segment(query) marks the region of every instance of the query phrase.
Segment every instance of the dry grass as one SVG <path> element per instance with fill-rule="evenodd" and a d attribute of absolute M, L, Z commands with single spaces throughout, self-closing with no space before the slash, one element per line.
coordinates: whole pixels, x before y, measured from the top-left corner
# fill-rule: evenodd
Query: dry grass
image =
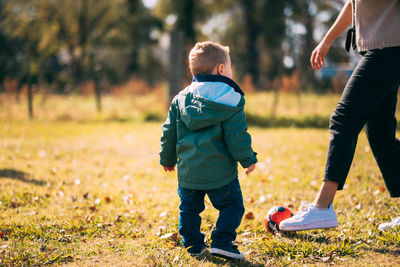
<path fill-rule="evenodd" d="M 271 236 L 263 227 L 263 217 L 270 207 L 277 205 L 288 205 L 296 209 L 302 200 L 311 201 L 318 189 L 322 176 L 328 139 L 328 130 L 298 129 L 272 129 L 250 128 L 256 150 L 259 154 L 259 163 L 255 172 L 248 176 L 240 169 L 240 178 L 247 212 L 253 212 L 255 219 L 243 220 L 238 232 L 238 247 L 246 253 L 248 263 L 232 263 L 209 256 L 202 259 L 193 259 L 185 253 L 178 236 L 174 235 L 177 231 L 178 203 L 176 174 L 165 174 L 158 164 L 160 123 L 144 123 L 136 120 L 122 122 L 109 120 L 72 120 L 46 120 L 42 118 L 32 122 L 25 120 L 20 115 L 2 115 L 0 127 L 0 266 L 16 266 L 56 264 L 79 266 L 231 266 L 239 265 L 256 266 L 270 265 L 277 266 L 311 264 L 319 265 L 332 264 L 352 266 L 359 265 L 400 266 L 400 231 L 394 231 L 384 234 L 377 232 L 377 225 L 400 214 L 400 202 L 390 199 L 366 141 L 365 134 L 361 134 L 356 156 L 345 190 L 338 193 L 335 204 L 340 224 L 339 228 L 326 231 L 308 231 L 295 234 Z M 207 201 L 202 227 L 208 240 L 218 214 Z M 71 106 L 77 106 L 70 115 L 85 117 L 81 108 L 86 100 L 79 99 Z M 55 107 L 54 113 L 63 113 Z"/>
<path fill-rule="evenodd" d="M 103 107 L 103 111 L 100 115 L 96 111 L 95 100 L 93 95 L 87 95 L 83 96 L 75 95 L 48 95 L 40 93 L 35 95 L 34 102 L 34 112 L 36 120 L 49 121 L 88 121 L 99 120 L 103 121 L 108 120 L 120 121 L 133 120 L 142 120 L 146 115 L 153 114 L 159 117 L 164 117 L 168 104 L 166 98 L 166 92 L 164 87 L 160 87 L 147 94 L 138 95 L 126 94 L 117 96 L 109 95 L 104 95 L 102 101 Z M 327 95 L 305 94 L 299 95 L 282 93 L 279 98 L 274 115 L 289 118 L 304 117 L 312 117 L 316 116 L 328 118 L 333 110 L 339 98 L 339 95 Z M 271 112 L 274 101 L 274 93 L 266 92 L 248 93 L 246 96 L 246 113 L 259 116 L 272 116 Z M 15 120 L 24 120 L 28 117 L 26 98 L 22 97 L 19 103 L 15 101 L 15 96 L 11 94 L 0 94 L 0 118 L 4 119 L 11 118 Z"/>

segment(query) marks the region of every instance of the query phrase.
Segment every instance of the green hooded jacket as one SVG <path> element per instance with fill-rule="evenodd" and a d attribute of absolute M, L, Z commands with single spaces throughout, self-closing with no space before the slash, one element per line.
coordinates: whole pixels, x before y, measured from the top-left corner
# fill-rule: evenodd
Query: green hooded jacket
<path fill-rule="evenodd" d="M 251 148 L 251 138 L 247 131 L 247 124 L 245 119 L 244 106 L 245 102 L 242 91 L 237 84 L 227 77 L 216 75 L 195 75 L 192 84 L 179 93 L 172 101 L 167 118 L 162 128 L 160 159 L 160 165 L 171 167 L 177 163 L 178 171 L 178 182 L 180 187 L 197 190 L 206 190 L 219 188 L 229 183 L 238 176 L 237 161 L 245 168 L 257 162 L 256 154 Z"/>

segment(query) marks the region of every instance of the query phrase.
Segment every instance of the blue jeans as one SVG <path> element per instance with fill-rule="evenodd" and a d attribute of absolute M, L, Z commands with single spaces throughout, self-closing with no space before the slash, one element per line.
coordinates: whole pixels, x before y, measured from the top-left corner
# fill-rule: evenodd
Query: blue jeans
<path fill-rule="evenodd" d="M 187 252 L 194 253 L 200 252 L 204 245 L 204 239 L 205 235 L 200 231 L 201 220 L 200 213 L 205 209 L 204 198 L 207 193 L 212 204 L 220 213 L 216 224 L 216 228 L 211 235 L 212 242 L 211 246 L 219 248 L 231 247 L 236 237 L 236 228 L 240 225 L 242 217 L 244 213 L 243 198 L 238 178 L 235 178 L 232 182 L 218 189 L 206 190 L 194 190 L 178 187 L 178 193 L 181 202 L 179 208 L 180 208 L 179 221 L 179 232 L 182 237 L 182 241 L 185 248 L 189 248 Z"/>

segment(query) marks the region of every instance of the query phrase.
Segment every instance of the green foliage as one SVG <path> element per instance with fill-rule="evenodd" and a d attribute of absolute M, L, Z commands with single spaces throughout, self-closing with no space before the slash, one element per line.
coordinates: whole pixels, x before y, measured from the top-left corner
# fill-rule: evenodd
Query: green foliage
<path fill-rule="evenodd" d="M 152 63 L 156 66 L 160 64 L 154 57 L 140 61 L 139 56 L 144 52 L 148 54 L 156 40 L 151 37 L 151 31 L 162 28 L 161 23 L 149 13 L 140 0 L 135 4 L 129 0 L 107 1 L 103 0 L 99 1 L 85 0 L 74 1 L 44 0 L 34 1 L 18 0 L 6 2 L 0 10 L 0 44 L 4 43 L 4 48 L 9 40 L 14 40 L 18 41 L 14 54 L 9 54 L 6 62 L 21 62 L 21 66 L 16 65 L 12 68 L 19 68 L 24 70 L 25 75 L 33 75 L 34 80 L 42 86 L 46 83 L 57 83 L 61 84 L 66 81 L 74 89 L 88 80 L 95 79 L 109 80 L 113 83 L 117 83 L 128 78 L 132 75 L 143 76 L 151 81 L 158 81 L 160 77 L 155 75 L 159 68 L 150 69 L 147 65 Z M 3 78 L 7 75 L 13 75 L 10 69 L 7 74 L 3 74 Z M 62 77 L 66 75 L 70 77 L 66 80 Z M 49 79 L 50 75 L 57 78 Z M 19 81 L 24 79 L 18 76 Z M 146 73 L 152 74 L 147 77 Z M 3 35 L 5 40 L 1 40 Z M 65 88 L 65 84 L 60 87 Z"/>
<path fill-rule="evenodd" d="M 176 30 L 184 33 L 185 45 L 181 52 L 185 59 L 194 42 L 209 39 L 230 45 L 236 76 L 240 81 L 249 76 L 257 89 L 278 89 L 282 76 L 296 70 L 300 70 L 299 88 L 326 91 L 327 87 L 317 83 L 315 76 L 309 65 L 309 56 L 315 44 L 314 33 L 324 32 L 334 19 L 343 4 L 341 0 L 328 1 L 300 0 L 213 1 L 159 0 L 154 8 L 148 9 L 141 0 L 81 0 L 73 1 L 51 0 L 17 0 L 0 2 L 0 63 L 4 66 L 0 71 L 0 86 L 7 76 L 18 80 L 18 91 L 27 83 L 37 84 L 40 89 L 58 93 L 77 92 L 87 82 L 92 80 L 96 83 L 95 92 L 99 92 L 126 81 L 133 76 L 144 79 L 153 84 L 164 81 L 171 67 L 168 61 L 167 35 Z M 342 62 L 348 58 L 342 49 L 333 49 L 328 58 L 335 62 Z M 189 72 L 181 74 L 189 81 Z M 335 42 L 332 47 L 339 47 L 339 42 Z"/>
<path fill-rule="evenodd" d="M 144 117 L 144 121 L 149 122 L 163 122 L 161 121 L 165 120 L 165 116 L 161 113 L 155 112 L 149 111 L 151 112 L 145 113 Z"/>

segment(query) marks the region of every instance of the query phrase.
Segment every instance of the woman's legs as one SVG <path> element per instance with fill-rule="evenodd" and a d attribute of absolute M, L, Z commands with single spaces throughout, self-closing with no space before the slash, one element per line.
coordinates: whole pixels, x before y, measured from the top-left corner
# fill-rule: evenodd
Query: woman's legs
<path fill-rule="evenodd" d="M 280 227 L 282 230 L 287 229 L 296 230 L 293 226 L 297 227 L 302 230 L 307 229 L 305 225 L 311 229 L 315 228 L 312 224 L 320 225 L 324 218 L 323 216 L 318 216 L 319 208 L 327 209 L 333 201 L 336 191 L 342 189 L 348 174 L 353 159 L 359 133 L 363 127 L 372 116 L 378 112 L 383 103 L 396 92 L 400 82 L 400 72 L 398 63 L 400 60 L 400 47 L 378 50 L 368 51 L 363 57 L 357 66 L 346 86 L 341 99 L 331 117 L 329 130 L 331 134 L 325 172 L 324 181 L 318 194 L 314 202 L 314 208 L 308 208 L 308 213 L 304 213 L 282 222 Z M 394 111 L 390 114 L 386 112 L 384 116 L 394 117 Z M 333 208 L 331 214 L 326 213 L 330 216 L 334 214 Z M 395 177 L 390 180 L 396 180 L 398 186 L 398 181 Z M 397 177 L 400 177 L 400 173 L 397 173 Z"/>
<path fill-rule="evenodd" d="M 370 125 L 371 130 L 366 132 L 370 140 L 382 139 L 376 142 L 380 148 L 383 143 L 392 142 L 395 138 L 395 119 L 394 115 L 396 103 L 396 95 L 398 86 L 400 81 L 398 73 L 400 72 L 396 58 L 399 59 L 400 48 L 392 48 L 388 49 L 368 52 L 359 63 L 346 86 L 341 99 L 331 117 L 330 126 L 331 137 L 328 152 L 324 181 L 318 194 L 314 202 L 319 208 L 327 208 L 333 201 L 336 191 L 342 189 L 348 174 L 353 159 L 359 133 L 365 124 Z M 383 149 L 377 149 L 384 154 L 389 154 Z M 389 128 L 389 131 L 379 130 L 381 128 Z M 385 157 L 381 155 L 380 158 Z"/>
<path fill-rule="evenodd" d="M 332 203 L 337 190 L 339 185 L 337 182 L 331 181 L 323 181 L 320 190 L 315 199 L 313 203 L 314 204 L 318 207 L 323 209 L 327 209 L 331 203 Z"/>
<path fill-rule="evenodd" d="M 377 162 L 391 197 L 400 197 L 400 141 L 396 137 L 396 126 L 397 122 L 395 117 L 395 113 L 397 101 L 397 87 L 395 87 L 392 94 L 382 103 L 380 107 L 367 122 L 366 129 L 366 134 L 374 156 Z"/>
<path fill-rule="evenodd" d="M 396 137 L 396 121 L 395 114 L 397 99 L 397 91 L 395 86 L 392 94 L 387 97 L 382 103 L 378 109 L 369 119 L 366 125 L 366 134 L 375 158 L 381 171 L 389 192 L 392 197 L 400 197 L 400 166 L 398 162 L 400 158 L 400 142 Z M 337 182 L 326 180 L 321 186 L 320 190 L 313 203 L 321 208 L 328 208 L 333 201 L 334 197 L 339 185 Z"/>

